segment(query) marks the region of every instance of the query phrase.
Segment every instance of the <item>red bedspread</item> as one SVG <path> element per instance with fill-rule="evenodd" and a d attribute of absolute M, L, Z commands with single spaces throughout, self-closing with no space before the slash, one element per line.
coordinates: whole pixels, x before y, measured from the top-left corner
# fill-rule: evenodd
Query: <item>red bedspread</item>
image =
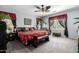
<path fill-rule="evenodd" d="M 18 32 L 18 37 L 19 35 L 20 39 L 23 43 L 27 43 L 28 41 L 32 40 L 33 36 L 37 36 L 38 37 L 43 36 L 48 34 L 48 32 L 44 30 L 36 30 L 34 31 L 22 32 Z"/>

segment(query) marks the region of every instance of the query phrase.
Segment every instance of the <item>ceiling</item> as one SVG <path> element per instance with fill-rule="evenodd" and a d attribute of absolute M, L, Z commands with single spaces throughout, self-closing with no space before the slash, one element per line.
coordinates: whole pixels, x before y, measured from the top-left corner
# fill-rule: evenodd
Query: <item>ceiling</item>
<path fill-rule="evenodd" d="M 49 8 L 50 12 L 34 12 L 35 10 L 39 10 L 34 6 L 36 5 L 0 5 L 0 7 L 5 8 L 3 9 L 7 8 L 5 9 L 9 10 L 13 12 L 16 12 L 26 14 L 32 16 L 41 16 L 39 15 L 44 16 L 52 14 L 66 10 L 77 7 L 79 7 L 78 5 L 51 5 L 51 6 L 50 10 Z M 39 6 L 40 6 L 40 5 L 39 4 Z"/>

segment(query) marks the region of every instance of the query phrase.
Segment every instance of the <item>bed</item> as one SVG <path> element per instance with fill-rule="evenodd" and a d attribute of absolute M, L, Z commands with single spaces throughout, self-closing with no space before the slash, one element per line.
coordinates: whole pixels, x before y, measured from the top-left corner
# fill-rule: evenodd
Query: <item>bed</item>
<path fill-rule="evenodd" d="M 19 37 L 21 42 L 25 45 L 29 45 L 28 44 L 30 41 L 31 43 L 34 47 L 37 47 L 39 43 L 40 40 L 44 39 L 48 41 L 49 41 L 48 31 L 44 30 L 35 30 L 33 31 L 29 31 L 25 32 L 27 31 L 24 32 L 20 31 L 22 32 L 18 32 L 18 37 Z"/>

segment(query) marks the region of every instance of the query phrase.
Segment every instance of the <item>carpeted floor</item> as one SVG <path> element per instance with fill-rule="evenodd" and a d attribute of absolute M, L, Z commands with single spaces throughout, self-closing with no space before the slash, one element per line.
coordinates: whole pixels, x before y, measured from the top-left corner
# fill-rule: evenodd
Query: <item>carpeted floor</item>
<path fill-rule="evenodd" d="M 40 47 L 35 48 L 30 46 L 31 47 L 27 47 L 22 44 L 18 41 L 14 40 L 16 41 L 12 41 L 8 43 L 8 46 L 7 53 L 76 53 L 78 50 L 78 41 L 76 40 L 65 38 L 57 37 L 53 37 L 50 35 L 49 37 L 50 41 L 44 43 L 39 46 Z"/>

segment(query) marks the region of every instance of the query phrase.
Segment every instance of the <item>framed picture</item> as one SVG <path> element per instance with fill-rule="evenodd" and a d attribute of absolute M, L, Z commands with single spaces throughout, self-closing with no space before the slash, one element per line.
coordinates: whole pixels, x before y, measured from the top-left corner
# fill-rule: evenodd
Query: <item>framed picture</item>
<path fill-rule="evenodd" d="M 24 18 L 24 25 L 31 25 L 32 21 L 30 18 Z"/>

